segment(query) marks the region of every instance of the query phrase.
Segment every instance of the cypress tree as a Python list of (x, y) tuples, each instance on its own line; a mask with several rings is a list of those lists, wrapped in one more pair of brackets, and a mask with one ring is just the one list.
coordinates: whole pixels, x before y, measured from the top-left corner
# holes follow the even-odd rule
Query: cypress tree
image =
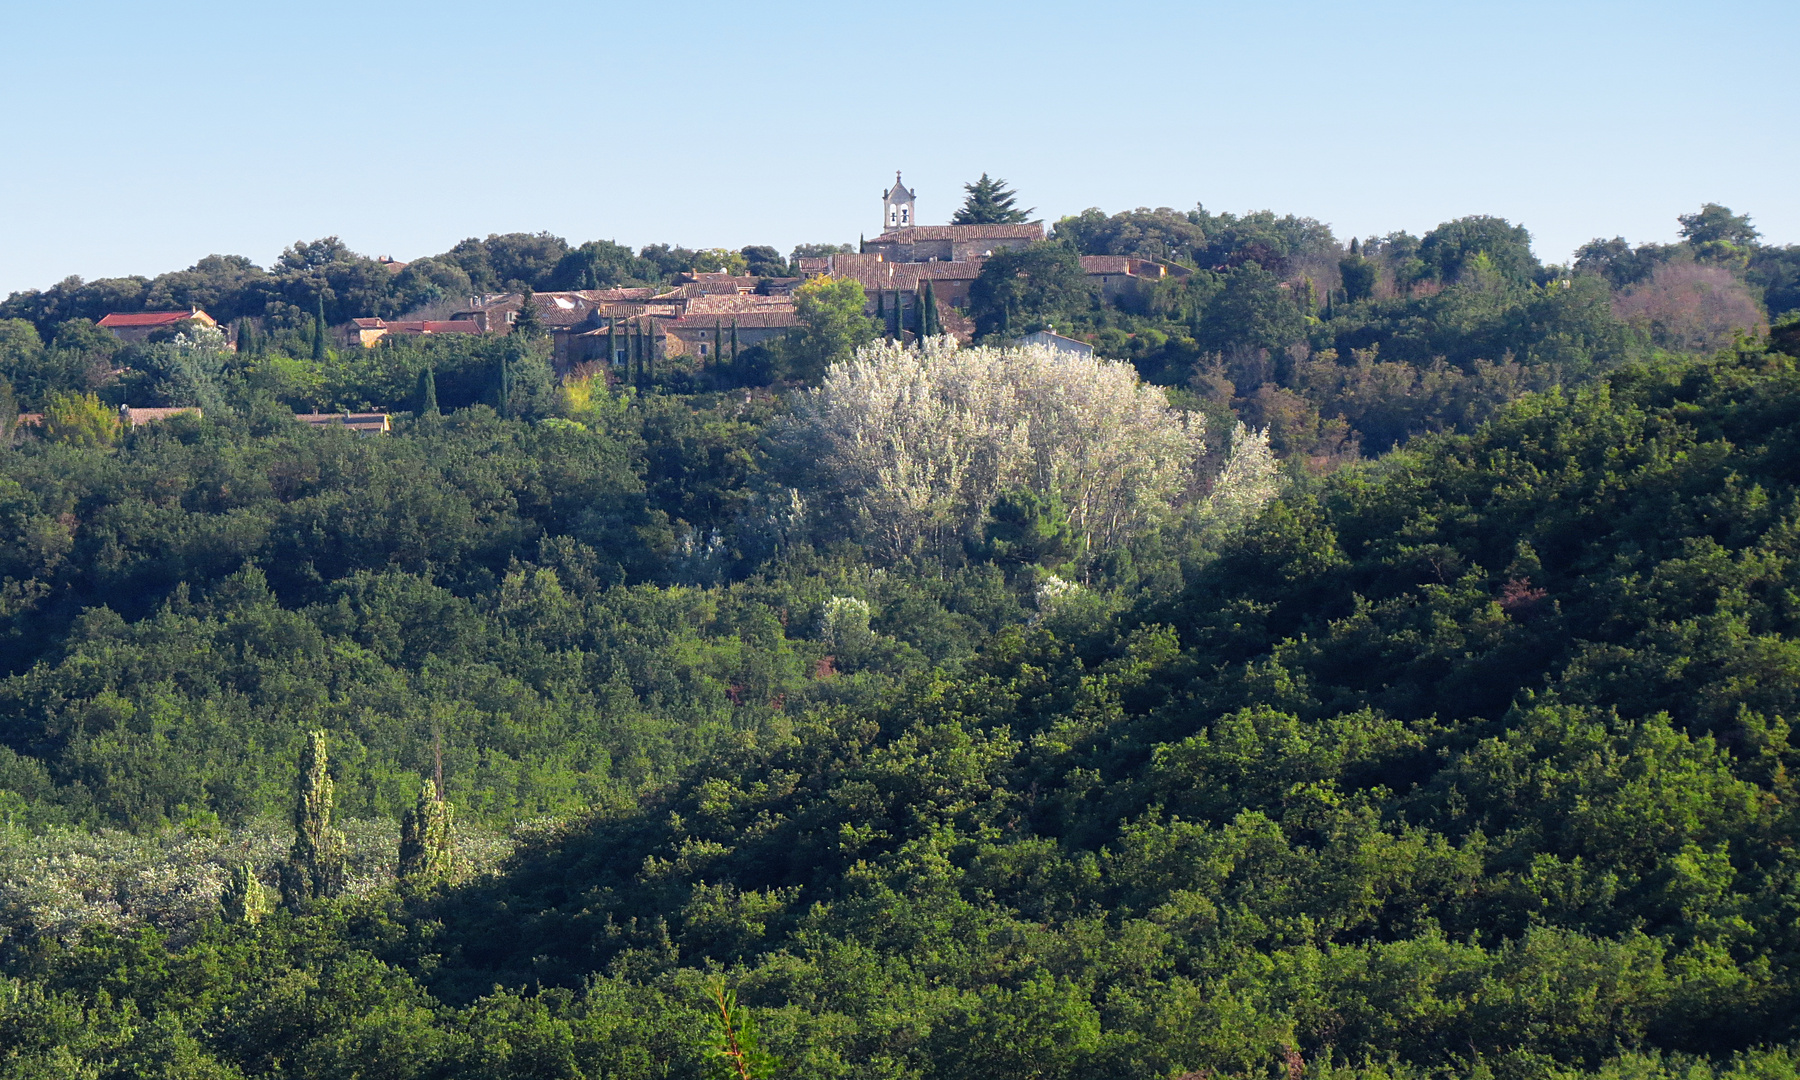
[(326, 327), (325, 312), (322, 293), (317, 298), (317, 308), (313, 330), (311, 356), (312, 360), (316, 362), (323, 362), (326, 358)]
[(884, 336), (892, 337), (892, 333), (888, 330), (889, 324), (885, 303), (885, 290), (877, 290), (877, 318), (882, 324)]
[(512, 386), (514, 354), (512, 348), (508, 347), (502, 351), (500, 356), (496, 392), (498, 410), (502, 416), (511, 416), (510, 397)]
[(927, 336), (939, 336), (942, 332), (932, 281), (926, 280), (924, 288), (925, 322)]
[(448, 876), (453, 869), (454, 853), (452, 838), (452, 807), (441, 796), (437, 784), (429, 779), (423, 781), (415, 806), (402, 817), (397, 875), (403, 878)]
[(715, 329), (713, 347), (713, 362), (716, 364), (721, 362), (723, 346), (723, 333), (721, 320), (715, 319)]
[(655, 343), (654, 338), (654, 323), (653, 318), (647, 314), (644, 318), (645, 322), (645, 371), (647, 383), (654, 380)]
[(730, 357), (734, 364), (737, 358), (739, 349), (738, 336), (738, 324), (735, 317), (731, 326), (730, 345)]
[(607, 364), (616, 367), (619, 362), (617, 348), (616, 319), (609, 317), (607, 321)]
[(432, 368), (426, 367), (419, 372), (414, 400), (414, 412), (416, 416), (436, 415), (440, 412), (436, 394), (434, 373)]
[(281, 889), (284, 903), (292, 909), (298, 909), (315, 900), (334, 897), (343, 890), (346, 874), (346, 849), (343, 835), (331, 827), (333, 785), (329, 775), (325, 731), (316, 730), (309, 733), (307, 746), (301, 757), (293, 819), (296, 835), (287, 860), (281, 868)]

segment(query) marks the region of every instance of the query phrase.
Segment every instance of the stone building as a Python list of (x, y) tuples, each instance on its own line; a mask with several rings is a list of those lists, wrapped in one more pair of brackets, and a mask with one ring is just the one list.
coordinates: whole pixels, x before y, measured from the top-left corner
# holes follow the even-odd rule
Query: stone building
[(1116, 301), (1121, 297), (1139, 295), (1148, 284), (1170, 277), (1181, 278), (1191, 276), (1192, 271), (1185, 267), (1132, 256), (1081, 256), (1079, 261), (1090, 282), (1098, 286), (1106, 299)]
[(1022, 247), (1046, 238), (1042, 222), (1022, 224), (914, 226), (887, 230), (864, 244), (865, 253), (879, 255), (891, 262), (960, 261), (984, 258), (1009, 247)]
[(358, 318), (336, 328), (340, 341), (347, 346), (369, 347), (388, 335), (403, 336), (438, 334), (470, 334), (483, 332), (480, 324), (471, 319), (455, 320), (421, 320), (413, 321), (385, 320), (378, 318)]

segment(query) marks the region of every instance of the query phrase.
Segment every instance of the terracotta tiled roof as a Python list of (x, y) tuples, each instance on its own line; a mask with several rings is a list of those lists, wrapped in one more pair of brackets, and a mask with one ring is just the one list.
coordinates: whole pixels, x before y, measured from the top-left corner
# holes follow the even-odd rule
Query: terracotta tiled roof
[(1191, 274), (1190, 270), (1177, 264), (1165, 264), (1153, 259), (1131, 256), (1106, 255), (1102, 256), (1080, 256), (1080, 262), (1086, 274), (1124, 274), (1147, 278), (1160, 278), (1165, 276), (1184, 277)]
[(475, 320), (428, 320), (424, 321), (385, 322), (385, 328), (389, 333), (409, 334), (461, 333), (470, 334), (482, 332), (479, 325)]
[(730, 295), (711, 295), (698, 297), (690, 301), (687, 308), (687, 315), (706, 315), (737, 312), (759, 311), (776, 309), (789, 310), (793, 308), (792, 296), (774, 295), (734, 294)]
[(752, 311), (735, 314), (708, 315), (697, 317), (689, 316), (668, 321), (665, 325), (667, 330), (679, 332), (702, 330), (709, 332), (717, 325), (728, 331), (733, 322), (740, 328), (785, 328), (799, 325), (798, 315), (791, 308), (786, 310), (762, 311)]
[(350, 322), (359, 329), (378, 329), (389, 325), (379, 318), (354, 318)]
[(887, 230), (869, 243), (890, 244), (924, 241), (996, 239), (1043, 239), (1044, 228), (1041, 222), (1021, 224), (948, 225), (944, 226), (910, 226)]
[(861, 283), (866, 291), (913, 291), (927, 281), (972, 280), (979, 276), (982, 263), (976, 260), (917, 263), (894, 263), (878, 261), (871, 256), (864, 256), (850, 263), (840, 256), (832, 270), (834, 276), (851, 278)]
[(1084, 271), (1089, 274), (1125, 274), (1131, 272), (1131, 263), (1137, 261), (1128, 256), (1102, 255), (1104, 256), (1081, 256), (1079, 261)]
[(109, 328), (133, 328), (167, 326), (195, 317), (197, 313), (191, 310), (126, 313), (114, 312), (102, 317), (97, 326)]

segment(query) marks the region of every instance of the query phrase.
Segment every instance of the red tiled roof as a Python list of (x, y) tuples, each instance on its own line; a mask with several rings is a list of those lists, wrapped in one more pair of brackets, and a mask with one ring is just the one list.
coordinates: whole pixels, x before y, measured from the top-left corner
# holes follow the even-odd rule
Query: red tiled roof
[(474, 320), (428, 320), (420, 321), (387, 322), (381, 325), (391, 334), (481, 333), (480, 324)]
[(1089, 274), (1125, 274), (1131, 272), (1131, 264), (1134, 260), (1128, 256), (1104, 255), (1100, 256), (1081, 256), (1079, 260), (1084, 271)]
[(793, 306), (793, 297), (781, 295), (731, 294), (727, 295), (708, 295), (694, 298), (687, 306), (687, 314), (691, 316), (776, 309), (791, 310)]
[(858, 280), (867, 292), (900, 290), (911, 291), (920, 288), (925, 281), (971, 281), (979, 276), (982, 262), (975, 260), (916, 263), (893, 263), (876, 260), (872, 257), (862, 257), (852, 261), (840, 255), (832, 268), (833, 275)]
[(159, 326), (172, 325), (178, 322), (195, 317), (195, 312), (189, 310), (128, 313), (115, 312), (107, 314), (99, 321), (98, 326), (108, 328)]
[(710, 332), (717, 326), (727, 331), (734, 322), (740, 328), (784, 328), (799, 325), (797, 314), (791, 309), (767, 311), (753, 311), (734, 314), (710, 314), (698, 317), (692, 316), (670, 320), (665, 325), (666, 331), (685, 332), (702, 331)]
[(1043, 239), (1044, 228), (1041, 222), (1021, 224), (998, 224), (930, 226), (909, 226), (886, 230), (869, 244), (892, 244), (922, 241), (997, 239)]

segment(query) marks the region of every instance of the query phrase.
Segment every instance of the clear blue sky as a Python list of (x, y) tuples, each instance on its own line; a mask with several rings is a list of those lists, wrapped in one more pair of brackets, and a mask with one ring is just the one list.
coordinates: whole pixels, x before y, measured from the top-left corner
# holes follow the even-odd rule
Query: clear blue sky
[(1794, 0), (1696, 3), (1088, 3), (711, 4), (215, 3), (8, 3), (0, 5), (0, 95), (8, 115), (0, 177), (0, 293), (62, 279), (177, 270), (210, 253), (242, 253), (267, 266), (289, 242), (337, 234), (355, 250), (410, 259), (489, 232), (549, 230), (570, 239), (717, 246), (851, 240), (878, 227), (878, 194), (899, 167), (919, 194), (921, 222), (943, 221), (960, 199), (960, 184), (985, 170), (1009, 180), (1042, 216), (1145, 205), (1317, 216), (1344, 237), (1431, 226), (1471, 212), (1502, 215), (1531, 228), (1540, 257), (1558, 262), (1591, 236), (1672, 240), (1676, 215), (1715, 200), (1751, 215), (1769, 242), (1800, 243), (1800, 83), (1792, 59), (1800, 12)]

